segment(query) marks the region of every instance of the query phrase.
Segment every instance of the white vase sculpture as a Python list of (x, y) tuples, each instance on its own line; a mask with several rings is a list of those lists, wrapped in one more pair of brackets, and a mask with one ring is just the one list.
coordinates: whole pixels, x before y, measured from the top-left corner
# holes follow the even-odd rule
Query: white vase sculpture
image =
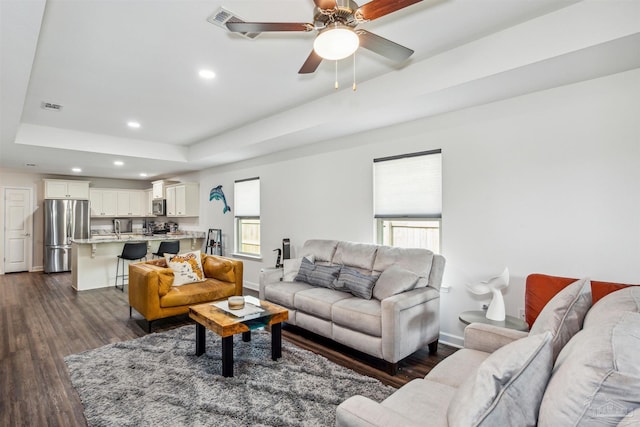
[(495, 321), (505, 321), (505, 307), (502, 292), (509, 284), (509, 271), (507, 267), (505, 270), (499, 275), (477, 284), (472, 285), (468, 284), (467, 287), (471, 292), (477, 295), (483, 295), (491, 292), (493, 296), (486, 313), (486, 318)]

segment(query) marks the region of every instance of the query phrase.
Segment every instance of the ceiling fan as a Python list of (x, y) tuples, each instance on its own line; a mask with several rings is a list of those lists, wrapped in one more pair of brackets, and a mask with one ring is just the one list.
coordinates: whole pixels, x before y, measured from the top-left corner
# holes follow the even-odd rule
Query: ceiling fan
[(323, 59), (336, 60), (346, 58), (355, 52), (359, 46), (395, 61), (403, 61), (410, 57), (415, 51), (367, 31), (355, 28), (360, 24), (371, 21), (409, 6), (423, 0), (373, 0), (360, 7), (352, 0), (313, 0), (316, 6), (312, 23), (288, 23), (240, 22), (232, 20), (225, 23), (230, 32), (248, 33), (275, 32), (289, 31), (294, 32), (304, 32), (319, 31), (314, 43), (314, 48), (298, 72), (302, 74), (314, 73)]

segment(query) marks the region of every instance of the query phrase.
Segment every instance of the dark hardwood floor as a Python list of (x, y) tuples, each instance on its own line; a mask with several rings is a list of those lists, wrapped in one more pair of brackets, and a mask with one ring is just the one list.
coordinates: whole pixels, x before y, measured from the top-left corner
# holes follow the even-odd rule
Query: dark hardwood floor
[[(136, 338), (146, 334), (146, 321), (134, 311), (134, 318), (129, 318), (127, 294), (113, 288), (77, 292), (71, 289), (71, 273), (13, 273), (0, 276), (0, 426), (86, 426), (82, 403), (71, 384), (63, 358), (68, 355), (99, 347), (111, 343)], [(283, 329), (283, 338), (299, 346), (323, 355), (334, 362), (398, 387), (412, 379), (422, 377), (441, 360), (453, 353), (456, 349), (441, 344), (436, 355), (429, 355), (427, 348), (420, 350), (400, 363), (400, 372), (394, 377), (376, 367), (376, 361), (345, 347), (293, 327)], [(193, 323), (186, 315), (154, 322), (153, 331), (166, 330)]]

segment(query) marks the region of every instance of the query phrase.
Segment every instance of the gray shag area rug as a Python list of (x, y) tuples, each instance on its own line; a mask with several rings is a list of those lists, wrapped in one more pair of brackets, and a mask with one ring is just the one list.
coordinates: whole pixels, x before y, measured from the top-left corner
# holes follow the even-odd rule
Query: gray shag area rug
[(263, 330), (252, 331), (252, 342), (244, 343), (239, 335), (234, 337), (234, 377), (226, 378), (221, 376), (221, 341), (217, 335), (207, 329), (206, 353), (199, 357), (195, 357), (195, 324), (165, 332), (151, 334), (141, 338), (108, 345), (65, 358), (73, 385), (79, 394), (84, 406), (84, 413), (89, 426), (328, 426), (335, 425), (336, 407), (348, 397), (359, 394), (380, 402), (396, 390), (376, 380), (335, 364), (325, 358), (282, 340), (282, 358), (275, 362), (271, 360), (271, 334)]

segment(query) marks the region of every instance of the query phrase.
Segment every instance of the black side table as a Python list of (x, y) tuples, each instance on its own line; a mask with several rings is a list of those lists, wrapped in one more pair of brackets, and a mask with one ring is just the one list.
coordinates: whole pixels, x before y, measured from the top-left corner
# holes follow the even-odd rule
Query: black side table
[(493, 325), (526, 332), (529, 328), (526, 322), (516, 317), (510, 316), (507, 315), (504, 321), (495, 321), (486, 318), (486, 311), (482, 310), (463, 311), (459, 316), (459, 320), (466, 324), (475, 323), (481, 323)]

